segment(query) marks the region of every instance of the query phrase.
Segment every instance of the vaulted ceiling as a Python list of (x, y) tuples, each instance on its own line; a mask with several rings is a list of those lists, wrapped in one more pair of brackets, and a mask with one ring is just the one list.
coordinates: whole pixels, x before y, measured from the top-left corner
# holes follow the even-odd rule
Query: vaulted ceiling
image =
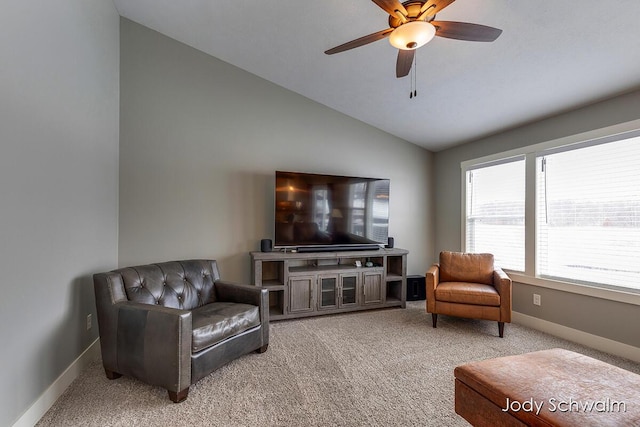
[[(388, 27), (388, 15), (371, 0), (230, 0), (113, 0), (121, 15), (265, 79), (396, 136), (436, 152), (443, 149), (640, 88), (640, 0), (619, 0), (607, 2), (592, 0), (537, 1), (515, 0), (457, 0), (438, 14), (436, 20), (472, 22), (503, 29), (502, 35), (493, 43), (469, 42), (438, 37), (417, 50), (414, 74), (398, 79), (395, 75), (396, 50), (384, 39), (331, 57), (323, 53), (329, 48)], [(416, 83), (417, 97), (409, 97), (413, 77)]]

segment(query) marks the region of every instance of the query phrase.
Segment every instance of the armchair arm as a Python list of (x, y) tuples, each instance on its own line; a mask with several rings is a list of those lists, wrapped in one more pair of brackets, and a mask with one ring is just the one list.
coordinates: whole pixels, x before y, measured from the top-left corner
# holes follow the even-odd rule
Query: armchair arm
[(502, 322), (511, 322), (512, 304), (512, 281), (504, 271), (500, 268), (495, 268), (493, 275), (493, 284), (500, 296), (500, 317)]
[(96, 273), (93, 277), (99, 332), (102, 358), (104, 368), (113, 372), (117, 372), (117, 333), (118, 303), (127, 301), (122, 277), (118, 274), (110, 273)]
[[(240, 303), (250, 304), (258, 306), (261, 306), (262, 300), (263, 288), (251, 285), (229, 282), (230, 281), (217, 280), (214, 286), (217, 300), (220, 301)], [(265, 293), (267, 292), (265, 288)]]
[(439, 283), (439, 264), (433, 264), (426, 273), (426, 304), (428, 313), (435, 313), (435, 290)]
[(252, 285), (234, 283), (220, 280), (218, 280), (214, 283), (217, 300), (220, 301), (242, 303), (255, 305), (259, 307), (260, 317), (262, 328), (262, 346), (268, 345), (269, 339), (269, 294), (268, 290), (263, 288)]
[(192, 332), (192, 315), (190, 311), (164, 307), (157, 305), (145, 304), (126, 301), (116, 304), (118, 310), (117, 331), (117, 372), (138, 378), (148, 383), (160, 386), (174, 392), (179, 392), (189, 387), (191, 383), (191, 354)]

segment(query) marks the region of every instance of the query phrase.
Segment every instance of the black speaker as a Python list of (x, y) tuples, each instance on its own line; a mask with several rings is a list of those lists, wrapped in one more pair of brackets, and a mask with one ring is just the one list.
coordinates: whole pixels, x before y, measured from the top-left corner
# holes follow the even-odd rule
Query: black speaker
[(407, 276), (407, 293), (406, 297), (407, 301), (426, 300), (426, 284), (424, 276), (416, 275)]
[(260, 244), (261, 250), (261, 252), (271, 252), (272, 250), (272, 240), (270, 239), (262, 239)]
[(394, 248), (394, 238), (392, 237), (388, 237), (388, 242), (386, 246), (386, 248)]

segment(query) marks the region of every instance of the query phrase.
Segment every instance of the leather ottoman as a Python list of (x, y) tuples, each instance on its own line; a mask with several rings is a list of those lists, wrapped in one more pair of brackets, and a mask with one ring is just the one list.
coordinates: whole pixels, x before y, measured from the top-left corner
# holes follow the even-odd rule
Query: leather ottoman
[(474, 426), (580, 426), (640, 426), (640, 375), (589, 357), (563, 349), (550, 349), (526, 354), (504, 357), (469, 363), (455, 368), (455, 411)]

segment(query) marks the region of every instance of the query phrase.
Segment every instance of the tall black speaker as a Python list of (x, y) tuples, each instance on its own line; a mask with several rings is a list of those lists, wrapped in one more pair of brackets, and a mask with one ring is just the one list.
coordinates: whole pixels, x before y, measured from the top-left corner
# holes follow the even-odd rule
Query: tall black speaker
[(392, 237), (388, 237), (388, 242), (386, 246), (384, 247), (389, 248), (394, 248), (394, 238)]
[(426, 282), (424, 276), (416, 275), (407, 276), (407, 295), (406, 297), (407, 301), (426, 300)]
[(262, 239), (261, 242), (261, 252), (271, 252), (272, 250), (272, 240), (270, 239)]

